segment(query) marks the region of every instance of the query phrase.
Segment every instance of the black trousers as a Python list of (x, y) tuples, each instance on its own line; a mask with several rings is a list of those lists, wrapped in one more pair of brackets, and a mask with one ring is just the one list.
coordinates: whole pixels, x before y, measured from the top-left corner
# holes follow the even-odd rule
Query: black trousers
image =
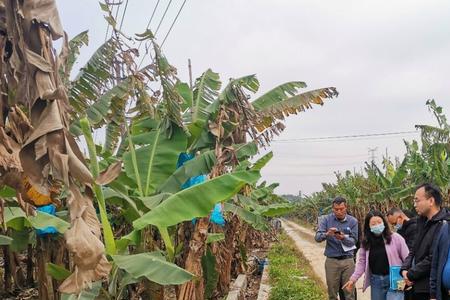
[(417, 300), (430, 300), (430, 294), (428, 293), (414, 293), (413, 292), (412, 299)]
[(414, 300), (413, 295), (414, 297), (413, 291), (411, 290), (408, 290), (404, 291), (404, 300)]
[[(342, 289), (340, 289), (339, 292), (339, 300), (343, 300), (347, 299), (345, 297), (345, 295)], [(356, 288), (354, 294), (354, 299), (357, 300), (357, 293)], [(412, 300), (412, 298), (410, 299)], [(446, 298), (445, 300), (447, 300)], [(450, 300), (449, 298), (448, 300)]]

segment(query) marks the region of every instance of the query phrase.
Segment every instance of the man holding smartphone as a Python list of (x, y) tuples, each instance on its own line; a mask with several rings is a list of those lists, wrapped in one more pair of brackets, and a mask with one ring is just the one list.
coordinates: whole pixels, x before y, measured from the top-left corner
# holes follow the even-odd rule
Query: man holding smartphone
[[(347, 205), (346, 200), (342, 197), (336, 197), (332, 203), (332, 213), (320, 218), (318, 229), (314, 238), (318, 242), (326, 241), (325, 254), (327, 258), (325, 264), (326, 279), (328, 290), (329, 300), (337, 300), (339, 291), (341, 288), (341, 284), (348, 281), (354, 270), (354, 261), (353, 257), (356, 247), (356, 243), (358, 239), (358, 222), (355, 218), (347, 214)], [(344, 291), (346, 300), (355, 300), (354, 291)]]

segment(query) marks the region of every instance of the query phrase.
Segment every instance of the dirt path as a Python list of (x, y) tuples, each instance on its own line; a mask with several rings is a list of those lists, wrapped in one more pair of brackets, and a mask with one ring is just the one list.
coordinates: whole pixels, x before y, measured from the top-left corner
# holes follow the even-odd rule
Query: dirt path
[[(310, 262), (313, 270), (317, 275), (324, 283), (326, 287), (325, 270), (324, 266), (325, 262), (325, 256), (323, 255), (325, 243), (316, 243), (314, 240), (314, 232), (307, 228), (301, 226), (293, 222), (282, 220), (282, 225), (287, 234), (293, 239), (297, 247)], [(366, 290), (366, 292), (362, 294), (362, 285), (363, 277), (358, 282), (356, 286), (358, 291), (358, 300), (370, 300), (370, 289)]]

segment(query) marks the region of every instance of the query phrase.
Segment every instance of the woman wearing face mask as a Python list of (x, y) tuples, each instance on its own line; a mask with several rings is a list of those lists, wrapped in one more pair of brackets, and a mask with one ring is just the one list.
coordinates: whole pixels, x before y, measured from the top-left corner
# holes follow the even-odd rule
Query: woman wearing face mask
[(390, 290), (390, 286), (389, 271), (391, 266), (401, 266), (409, 251), (404, 239), (399, 234), (391, 232), (386, 220), (381, 212), (377, 211), (372, 211), (367, 214), (364, 224), (364, 232), (360, 250), (354, 272), (347, 283), (342, 287), (352, 290), (356, 281), (365, 273), (363, 292), (371, 285), (371, 300), (398, 300), (403, 299), (403, 292), (395, 291)]

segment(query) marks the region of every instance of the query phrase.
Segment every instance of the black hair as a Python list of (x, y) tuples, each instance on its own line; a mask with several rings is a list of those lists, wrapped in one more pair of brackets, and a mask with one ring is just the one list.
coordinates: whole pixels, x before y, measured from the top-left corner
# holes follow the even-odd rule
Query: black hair
[(396, 207), (389, 209), (387, 212), (386, 216), (391, 216), (397, 213), (403, 213), (403, 211), (399, 208)]
[(362, 247), (364, 247), (364, 249), (369, 250), (371, 246), (374, 242), (374, 240), (376, 236), (371, 232), (370, 227), (370, 219), (373, 217), (380, 217), (382, 220), (385, 227), (382, 233), (382, 236), (384, 240), (385, 240), (387, 244), (390, 244), (391, 240), (392, 233), (386, 220), (384, 216), (381, 212), (376, 210), (372, 210), (366, 215), (364, 223), (364, 232), (362, 242)]
[(336, 205), (335, 204), (339, 205), (343, 203), (346, 204), (347, 204), (347, 203), (346, 199), (340, 196), (339, 196), (335, 198), (334, 198), (332, 202), (332, 206)]
[(442, 195), (440, 190), (439, 187), (433, 184), (429, 183), (425, 183), (416, 187), (415, 191), (419, 190), (420, 188), (424, 188), (427, 199), (431, 197), (433, 197), (435, 201), (436, 206), (441, 206), (442, 202)]
[(417, 216), (417, 214), (415, 210), (405, 210), (403, 211), (408, 218), (413, 218)]

